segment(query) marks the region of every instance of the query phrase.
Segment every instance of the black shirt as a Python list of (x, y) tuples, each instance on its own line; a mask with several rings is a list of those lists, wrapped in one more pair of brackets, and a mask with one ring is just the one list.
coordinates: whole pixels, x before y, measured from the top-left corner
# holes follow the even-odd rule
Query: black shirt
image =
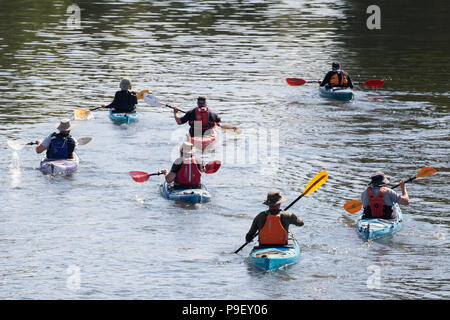
[[(321, 81), (320, 86), (324, 86), (331, 87), (333, 86), (330, 84), (331, 77), (338, 72), (334, 71), (329, 71), (326, 75), (322, 82)], [(340, 71), (347, 77), (348, 82), (347, 86), (351, 88), (353, 88), (353, 85), (349, 75), (344, 71)]]
[[(195, 110), (197, 108), (195, 108), (185, 113), (187, 114), (180, 118), (182, 124), (186, 123), (187, 122), (192, 122), (196, 121), (196, 117)], [(211, 122), (219, 123), (221, 120), (219, 116), (215, 113), (209, 110), (208, 111), (208, 121)], [(194, 136), (194, 130), (192, 125), (189, 131), (189, 132), (191, 136)], [(207, 130), (203, 130), (202, 135), (205, 131)]]
[(131, 91), (126, 90), (116, 91), (115, 96), (113, 102), (107, 106), (105, 107), (108, 108), (113, 108), (113, 112), (121, 112), (130, 113), (135, 112), (137, 103), (138, 103), (136, 93)]

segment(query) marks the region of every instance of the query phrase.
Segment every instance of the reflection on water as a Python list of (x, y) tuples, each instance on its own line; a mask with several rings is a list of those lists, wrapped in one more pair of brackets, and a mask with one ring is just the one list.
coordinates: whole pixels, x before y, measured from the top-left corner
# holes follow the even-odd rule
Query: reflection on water
[[(80, 168), (72, 177), (44, 177), (37, 169), (41, 158), (28, 146), (19, 152), (0, 152), (0, 162), (10, 170), (0, 170), (0, 180), (5, 182), (1, 193), (0, 264), (4, 274), (0, 298), (101, 299), (332, 299), (449, 298), (448, 263), (449, 147), (448, 34), (444, 28), (448, 14), (448, 1), (436, 1), (434, 6), (415, 0), (406, 5), (385, 0), (378, 1), (382, 16), (381, 30), (369, 31), (366, 26), (368, 0), (312, 1), (282, 0), (260, 1), (94, 1), (77, 1), (81, 11), (80, 29), (67, 28), (67, 1), (41, 1), (0, 1), (0, 92), (0, 135), (6, 139), (33, 141), (49, 135), (62, 117), (73, 118), (75, 109), (87, 109), (111, 102), (121, 77), (128, 76), (138, 90), (146, 89), (166, 103), (188, 110), (194, 107), (197, 95), (207, 96), (210, 109), (220, 114), (223, 122), (243, 129), (241, 136), (221, 135), (214, 152), (205, 156), (205, 162), (224, 155), (220, 171), (203, 179), (213, 197), (210, 203), (194, 206), (167, 201), (159, 195), (160, 176), (138, 185), (127, 174), (133, 170), (153, 172), (170, 167), (187, 126), (176, 126), (170, 108), (156, 108), (139, 101), (140, 122), (129, 125), (112, 125), (105, 110), (92, 111), (88, 119), (75, 121), (73, 137), (94, 137), (91, 143), (79, 147)], [(280, 189), (289, 201), (299, 196), (311, 178), (324, 169), (330, 177), (320, 189), (300, 200), (291, 210), (306, 220), (303, 228), (291, 227), (302, 248), (299, 263), (279, 272), (262, 273), (249, 266), (247, 257), (251, 243), (237, 255), (231, 253), (241, 245), (255, 215), (266, 208), (262, 204), (269, 189)], [(391, 176), (394, 183), (411, 176), (424, 166), (432, 166), (439, 172), (407, 185), (412, 204), (404, 208), (405, 228), (389, 241), (362, 242), (354, 230), (356, 215), (347, 215), (342, 206), (347, 200), (358, 199), (373, 172), (381, 170)], [(355, 87), (355, 101), (342, 103), (320, 97), (315, 83), (294, 87), (287, 85), (284, 78), (295, 77), (311, 80), (322, 78), (334, 60), (339, 60), (355, 82), (378, 78), (386, 81), (382, 88)], [(278, 135), (275, 158), (250, 151), (251, 132), (272, 132)], [(367, 267), (378, 264), (382, 269), (381, 289), (367, 289)], [(79, 291), (66, 288), (68, 266), (78, 267), (82, 278)], [(276, 160), (276, 168), (270, 167), (268, 160)]]

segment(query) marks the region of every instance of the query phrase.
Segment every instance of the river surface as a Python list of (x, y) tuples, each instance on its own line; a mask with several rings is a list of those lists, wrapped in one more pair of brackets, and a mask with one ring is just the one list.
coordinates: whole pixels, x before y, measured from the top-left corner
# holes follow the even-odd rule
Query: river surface
[[(67, 12), (71, 1), (19, 1), (0, 1), (0, 184), (0, 299), (450, 299), (449, 186), (450, 117), (449, 76), (448, 1), (436, 1), (433, 6), (412, 0), (407, 7), (380, 0), (381, 30), (366, 28), (368, 1), (293, 1), (77, 1), (81, 11), (79, 25)], [(165, 200), (159, 193), (160, 175), (138, 185), (127, 175), (132, 169), (153, 172), (169, 167), (188, 126), (176, 126), (172, 110), (139, 103), (140, 122), (128, 125), (113, 125), (106, 111), (93, 111), (93, 119), (75, 121), (73, 137), (93, 137), (91, 143), (77, 147), (81, 162), (79, 170), (70, 177), (47, 177), (38, 170), (41, 157), (29, 145), (18, 151), (8, 148), (7, 140), (36, 141), (52, 133), (62, 117), (73, 118), (73, 110), (110, 103), (122, 77), (129, 77), (137, 89), (147, 89), (164, 102), (188, 110), (194, 107), (197, 95), (206, 95), (210, 108), (221, 116), (222, 122), (242, 128), (242, 135), (221, 134), (214, 153), (205, 154), (205, 160), (222, 159), (220, 171), (202, 178), (212, 195), (211, 203), (192, 206)], [(248, 263), (249, 244), (238, 254), (232, 253), (243, 244), (254, 215), (266, 209), (262, 203), (271, 189), (280, 189), (287, 199), (286, 205), (300, 195), (311, 178), (325, 169), (330, 178), (318, 190), (302, 198), (290, 210), (305, 220), (304, 227), (290, 227), (300, 244), (301, 258), (297, 264), (275, 272), (261, 272)], [(373, 172), (383, 170), (394, 184), (415, 174), (424, 166), (434, 167), (438, 172), (407, 185), (412, 204), (403, 208), (404, 228), (392, 238), (371, 242), (361, 240), (354, 229), (357, 216), (346, 213), (343, 203), (359, 198)], [(337, 102), (319, 96), (316, 83), (293, 87), (284, 82), (287, 76), (313, 80), (322, 78), (336, 59), (357, 83), (375, 78), (386, 80), (381, 89), (356, 85), (354, 102)]]

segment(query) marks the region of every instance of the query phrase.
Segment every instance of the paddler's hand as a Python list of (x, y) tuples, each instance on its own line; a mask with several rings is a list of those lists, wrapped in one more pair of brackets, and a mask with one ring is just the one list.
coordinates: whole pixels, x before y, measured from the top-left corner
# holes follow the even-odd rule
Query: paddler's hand
[(35, 143), (37, 146), (41, 145), (42, 141), (40, 140), (36, 140)]
[(104, 108), (107, 106), (104, 104), (102, 104), (101, 107)]
[(168, 174), (168, 170), (167, 169), (163, 169), (161, 172), (166, 176)]
[(178, 107), (174, 106), (173, 108), (174, 114), (175, 116), (177, 114), (179, 110)]

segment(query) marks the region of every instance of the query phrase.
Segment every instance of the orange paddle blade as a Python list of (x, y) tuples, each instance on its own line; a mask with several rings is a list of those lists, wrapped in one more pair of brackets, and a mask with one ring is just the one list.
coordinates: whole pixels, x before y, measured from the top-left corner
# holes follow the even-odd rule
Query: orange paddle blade
[(379, 87), (383, 86), (384, 82), (383, 80), (373, 79), (371, 80), (369, 80), (365, 82), (364, 83), (365, 86), (374, 87)]
[(144, 98), (144, 94), (149, 94), (149, 90), (141, 90), (141, 91), (137, 93), (137, 97), (139, 101), (140, 100)]
[(214, 173), (218, 171), (221, 165), (221, 162), (219, 160), (215, 160), (210, 162), (205, 165), (205, 173), (210, 174)]
[(361, 210), (362, 206), (362, 202), (358, 200), (351, 200), (344, 204), (344, 209), (348, 212), (353, 214), (356, 213)]
[(303, 79), (295, 78), (286, 78), (286, 81), (289, 85), (294, 86), (300, 86), (305, 84), (307, 82)]
[(130, 171), (129, 174), (133, 180), (139, 183), (141, 183), (146, 182), (149, 178), (150, 176), (151, 175), (145, 172), (139, 171)]
[(438, 171), (431, 167), (425, 167), (420, 170), (419, 171), (416, 175), (416, 177), (426, 177), (433, 174), (437, 172)]

